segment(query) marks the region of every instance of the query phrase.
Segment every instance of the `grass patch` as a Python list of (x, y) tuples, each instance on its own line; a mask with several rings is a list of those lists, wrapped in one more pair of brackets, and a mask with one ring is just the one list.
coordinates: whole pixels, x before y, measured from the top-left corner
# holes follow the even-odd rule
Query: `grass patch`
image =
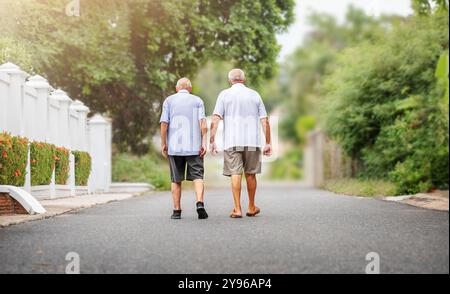
[(171, 181), (170, 180), (169, 168), (167, 162), (154, 154), (150, 154), (143, 156), (138, 156), (127, 154), (117, 154), (113, 156), (112, 173), (113, 182), (138, 182), (151, 184), (158, 190), (170, 190)]
[(301, 167), (301, 163), (303, 155), (300, 151), (293, 149), (288, 152), (280, 158), (271, 163), (270, 167), (270, 171), (269, 175), (271, 180), (297, 180), (303, 178), (303, 171)]
[(397, 189), (396, 185), (390, 182), (381, 180), (373, 180), (351, 179), (339, 179), (337, 180), (329, 180), (324, 184), (322, 188), (336, 193), (354, 196), (363, 196), (367, 197), (386, 196), (393, 196), (397, 195)]

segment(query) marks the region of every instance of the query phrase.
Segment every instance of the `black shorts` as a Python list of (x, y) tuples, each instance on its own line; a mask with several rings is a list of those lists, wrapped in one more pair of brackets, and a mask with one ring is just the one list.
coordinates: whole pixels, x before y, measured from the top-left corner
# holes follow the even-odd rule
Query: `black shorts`
[[(204, 174), (204, 162), (203, 158), (198, 155), (192, 156), (169, 156), (170, 171), (171, 175), (171, 179), (172, 183), (179, 183), (185, 180), (190, 181), (199, 180), (203, 180)], [(187, 174), (186, 171), (186, 166), (187, 168)]]

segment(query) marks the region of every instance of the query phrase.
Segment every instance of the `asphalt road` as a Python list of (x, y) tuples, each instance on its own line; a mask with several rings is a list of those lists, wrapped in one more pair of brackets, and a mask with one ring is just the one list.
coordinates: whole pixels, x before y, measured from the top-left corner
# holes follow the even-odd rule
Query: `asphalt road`
[(258, 202), (263, 214), (255, 218), (232, 219), (228, 218), (232, 201), (228, 189), (218, 189), (207, 191), (207, 208), (211, 218), (200, 222), (196, 217), (193, 194), (189, 191), (183, 198), (184, 211), (182, 220), (170, 221), (171, 201), (169, 193), (158, 193), (109, 204), (54, 218), (0, 229), (0, 273), (64, 273), (67, 263), (65, 257), (68, 252), (79, 253), (81, 273), (331, 273), (364, 273), (367, 263), (366, 256), (370, 251), (380, 254), (380, 273), (449, 273), (449, 214), (378, 200), (342, 196), (322, 191), (292, 186), (273, 186), (259, 189)]

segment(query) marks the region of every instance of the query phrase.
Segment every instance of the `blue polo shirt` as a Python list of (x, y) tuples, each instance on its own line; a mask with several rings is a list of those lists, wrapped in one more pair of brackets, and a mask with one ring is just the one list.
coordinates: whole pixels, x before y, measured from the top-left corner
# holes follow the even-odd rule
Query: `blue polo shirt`
[(186, 90), (182, 90), (177, 93), (166, 98), (163, 105), (160, 123), (164, 122), (169, 124), (167, 139), (168, 149), (168, 154), (171, 156), (186, 156), (199, 155), (201, 146), (201, 129), (200, 124), (201, 120), (206, 119), (204, 104), (201, 98), (191, 94)]

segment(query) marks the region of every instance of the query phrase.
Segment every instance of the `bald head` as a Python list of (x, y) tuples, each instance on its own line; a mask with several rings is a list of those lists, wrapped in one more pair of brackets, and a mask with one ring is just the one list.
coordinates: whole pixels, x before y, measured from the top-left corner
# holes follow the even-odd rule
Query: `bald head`
[(191, 81), (187, 78), (183, 78), (179, 79), (176, 85), (176, 91), (178, 92), (182, 90), (186, 90), (190, 92), (192, 91), (192, 85)]
[(231, 70), (228, 75), (228, 80), (229, 78), (230, 83), (234, 84), (237, 83), (242, 83), (246, 80), (244, 71), (236, 68), (236, 69)]

